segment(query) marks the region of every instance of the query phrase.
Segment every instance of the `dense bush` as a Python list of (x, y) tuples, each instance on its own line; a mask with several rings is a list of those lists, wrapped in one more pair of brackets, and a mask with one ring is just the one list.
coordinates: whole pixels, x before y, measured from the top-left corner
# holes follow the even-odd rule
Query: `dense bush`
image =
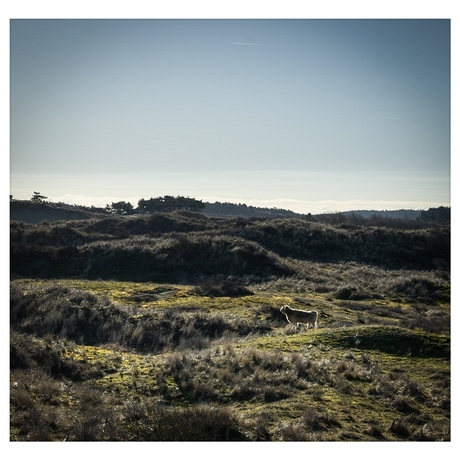
[(178, 408), (144, 404), (135, 404), (135, 412), (132, 416), (128, 415), (128, 430), (134, 436), (133, 440), (138, 441), (243, 441), (247, 440), (242, 431), (241, 423), (235, 412), (229, 408), (203, 405), (190, 406), (186, 408)]
[(45, 371), (52, 376), (57, 377), (65, 377), (75, 381), (82, 380), (84, 375), (97, 375), (96, 369), (89, 369), (71, 359), (64, 359), (61, 354), (63, 347), (51, 340), (47, 340), (43, 343), (26, 334), (20, 334), (12, 331), (10, 335), (10, 369), (30, 369), (39, 368)]

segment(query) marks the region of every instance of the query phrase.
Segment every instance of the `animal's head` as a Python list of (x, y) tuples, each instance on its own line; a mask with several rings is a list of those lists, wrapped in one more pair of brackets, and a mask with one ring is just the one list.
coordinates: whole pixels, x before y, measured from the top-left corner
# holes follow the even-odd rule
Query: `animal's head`
[(289, 307), (289, 305), (285, 305), (281, 307), (280, 310), (282, 313), (285, 313), (286, 311)]

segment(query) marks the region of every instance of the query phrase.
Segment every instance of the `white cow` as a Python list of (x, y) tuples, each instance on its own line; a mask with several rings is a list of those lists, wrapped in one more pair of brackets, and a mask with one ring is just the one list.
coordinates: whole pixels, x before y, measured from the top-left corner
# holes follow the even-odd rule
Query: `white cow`
[(308, 311), (293, 309), (288, 305), (284, 305), (279, 310), (285, 315), (288, 322), (295, 325), (297, 330), (298, 324), (303, 324), (307, 326), (307, 330), (311, 326), (315, 328), (317, 327), (318, 312), (314, 310)]

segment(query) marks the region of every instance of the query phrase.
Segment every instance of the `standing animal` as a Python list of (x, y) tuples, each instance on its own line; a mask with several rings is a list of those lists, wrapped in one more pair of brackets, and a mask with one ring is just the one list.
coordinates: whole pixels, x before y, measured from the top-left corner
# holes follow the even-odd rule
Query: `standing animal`
[(280, 308), (281, 313), (285, 315), (288, 322), (295, 325), (297, 330), (298, 324), (303, 324), (307, 326), (307, 330), (311, 326), (315, 328), (317, 327), (318, 312), (314, 310), (308, 311), (293, 309), (288, 305), (285, 305)]

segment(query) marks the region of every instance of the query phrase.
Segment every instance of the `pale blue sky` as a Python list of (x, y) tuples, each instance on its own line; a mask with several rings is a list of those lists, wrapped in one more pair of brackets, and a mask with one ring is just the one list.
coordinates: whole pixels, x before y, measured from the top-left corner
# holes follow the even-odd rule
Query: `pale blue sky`
[[(365, 208), (375, 208), (378, 203), (414, 203), (411, 207), (450, 204), (450, 20), (12, 20), (11, 26), (11, 193), (17, 198), (28, 199), (37, 188), (48, 197), (87, 204), (113, 200), (134, 200), (167, 194), (193, 196), (200, 199), (236, 200), (253, 204), (296, 201), (310, 203), (328, 200), (338, 202), (371, 202)], [(174, 180), (174, 173), (181, 173), (180, 180)]]

